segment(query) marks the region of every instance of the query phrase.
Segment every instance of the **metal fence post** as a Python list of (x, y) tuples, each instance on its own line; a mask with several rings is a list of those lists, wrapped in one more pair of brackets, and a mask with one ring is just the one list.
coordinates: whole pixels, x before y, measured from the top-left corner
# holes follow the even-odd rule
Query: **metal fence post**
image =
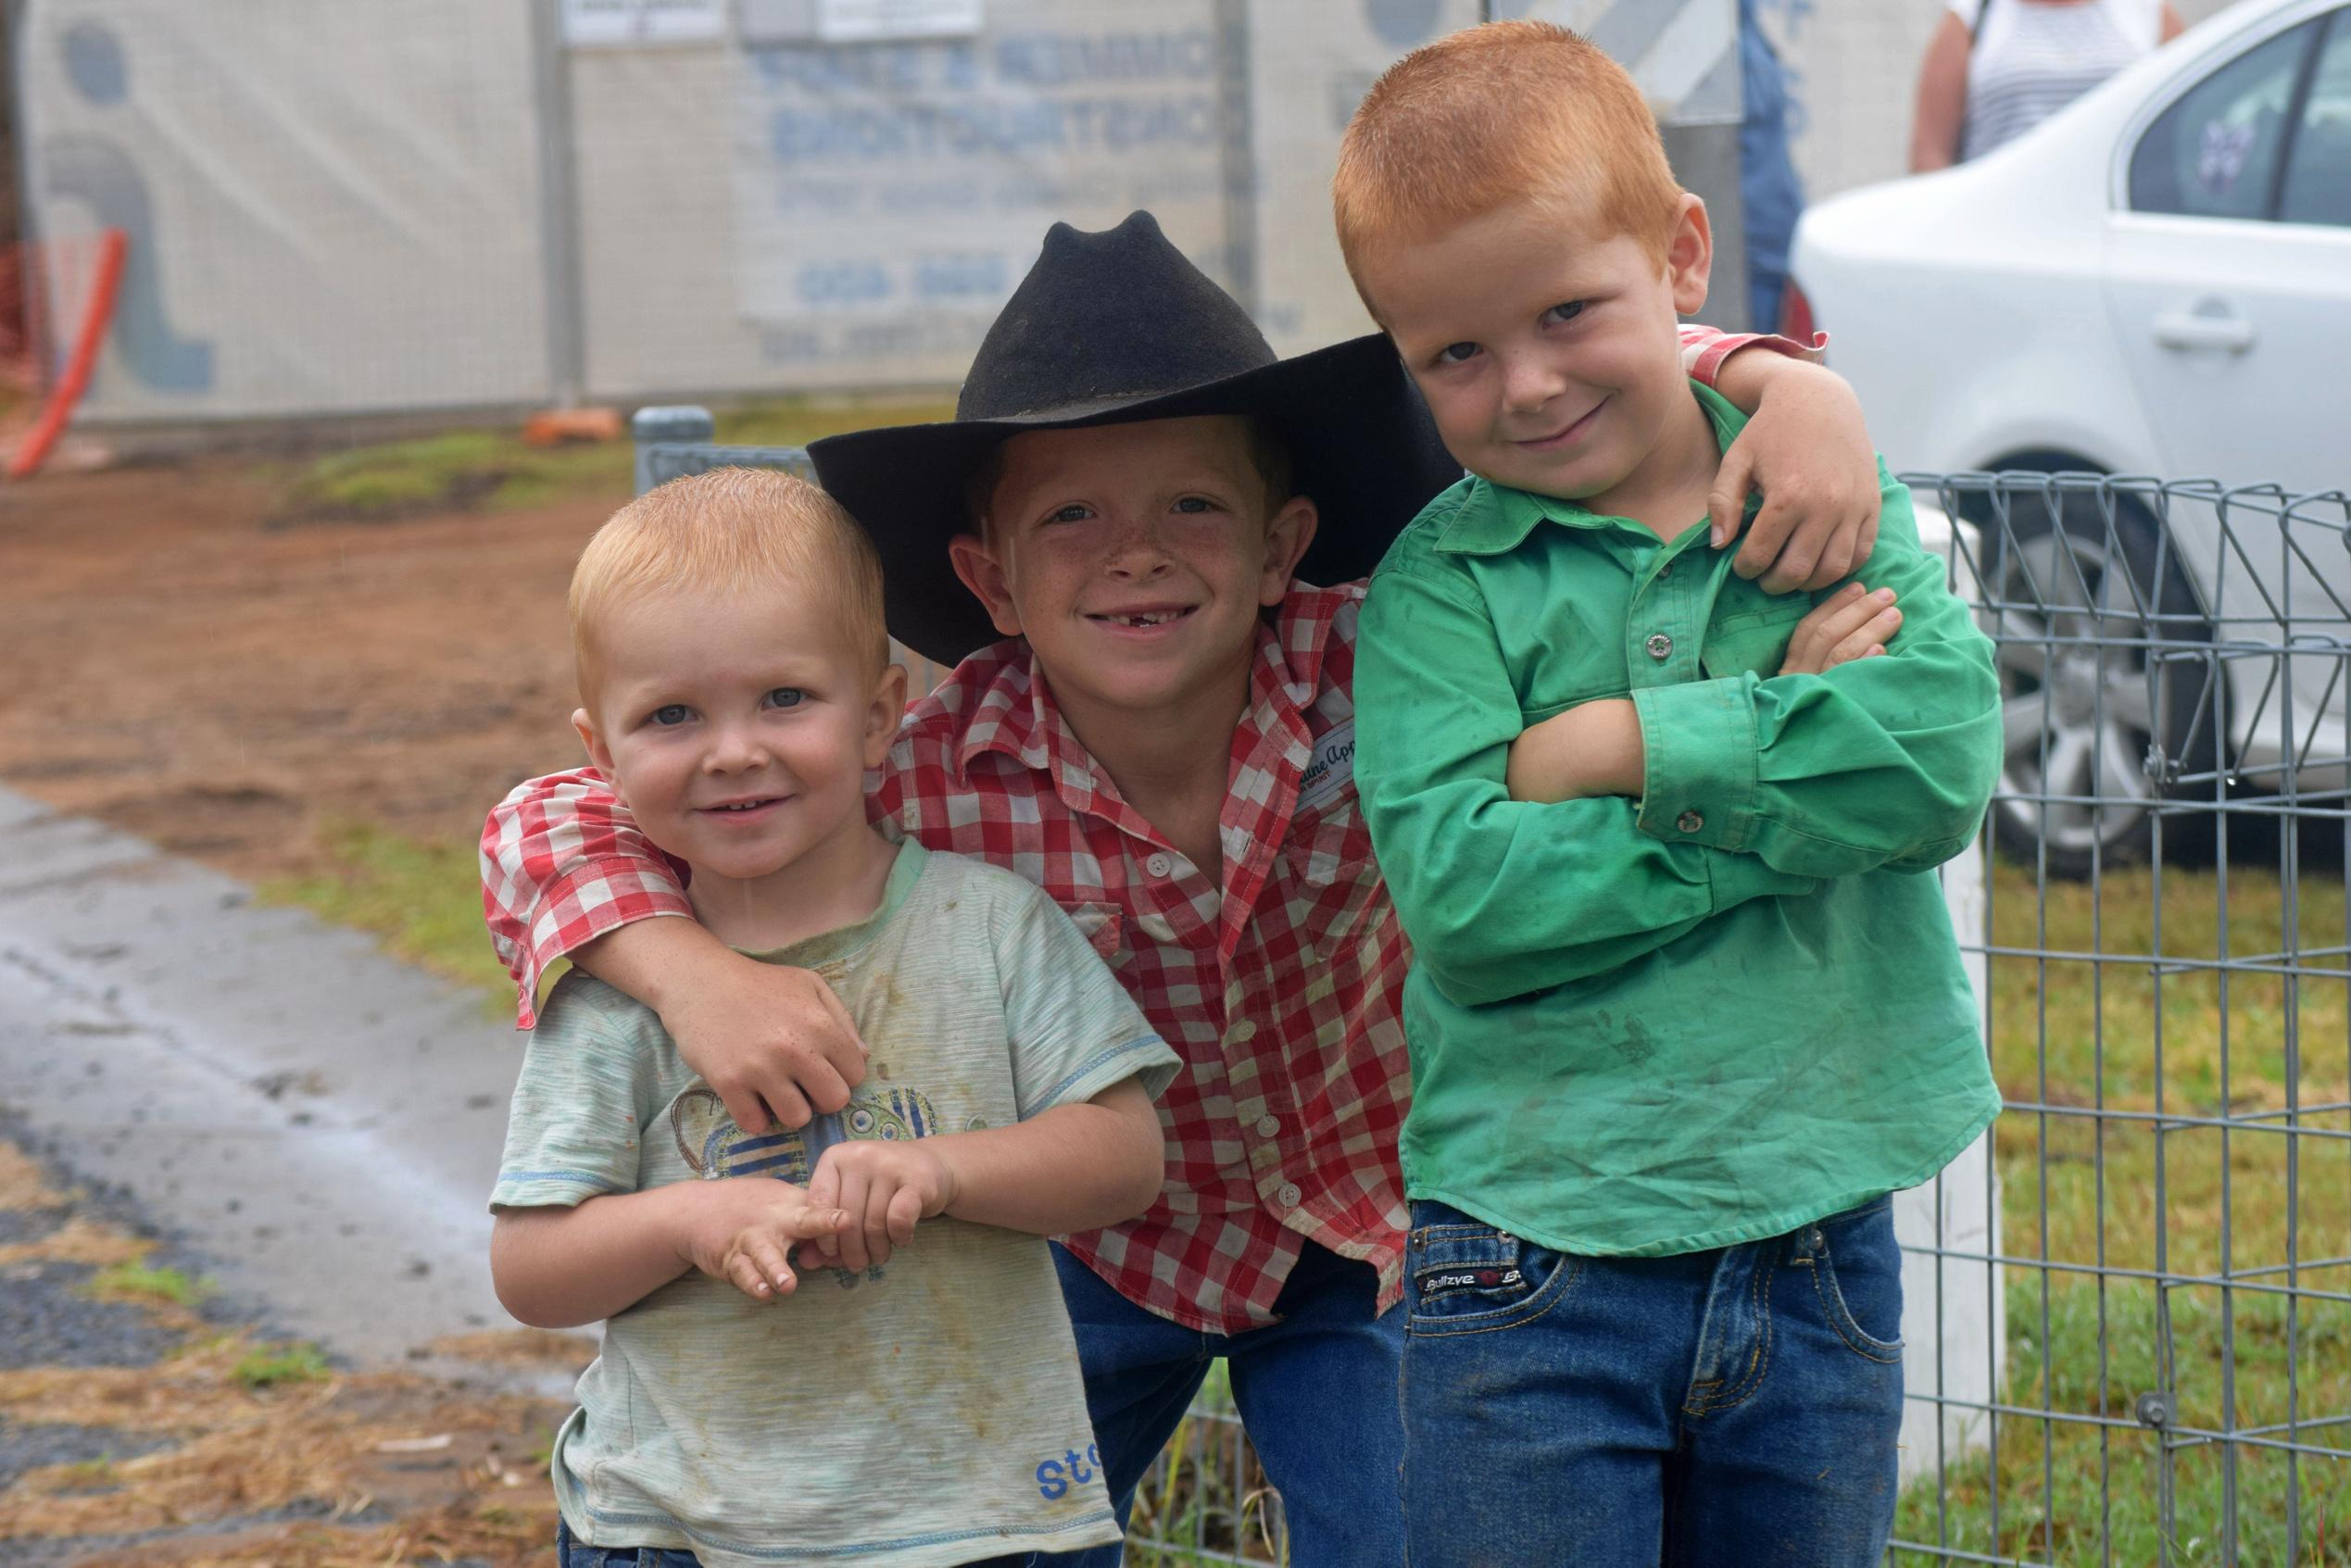
[(585, 397), (585, 348), (573, 128), (571, 107), (568, 56), (562, 29), (562, 0), (534, 0), (532, 9), (533, 85), (539, 143), (540, 240), (546, 308), (548, 381), (551, 398), (559, 407), (577, 407)]
[(631, 421), (631, 433), (635, 447), (635, 490), (640, 495), (656, 484), (650, 448), (657, 444), (708, 444), (715, 438), (715, 420), (709, 409), (697, 405), (647, 407), (636, 411)]

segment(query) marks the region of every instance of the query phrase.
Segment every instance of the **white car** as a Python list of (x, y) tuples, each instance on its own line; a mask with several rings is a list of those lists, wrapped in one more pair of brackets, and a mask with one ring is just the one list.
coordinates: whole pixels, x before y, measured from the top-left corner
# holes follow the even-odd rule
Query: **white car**
[(2351, 362), (2351, 0), (2240, 0), (1980, 161), (1831, 198), (1805, 213), (1793, 242), (1788, 324), (1831, 333), (1830, 363), (1857, 388), (1880, 446), (1896, 470), (2026, 470), (2219, 481), (2209, 503), (2179, 489), (2065, 482), (1962, 498), (1985, 534), (1984, 571), (2001, 610), (2011, 751), (1996, 826), (2011, 846), (2037, 845), (2066, 872), (2138, 846), (2158, 791), (2217, 800), (2226, 779), (2273, 795), (2342, 788), (2351, 566), (2343, 505), (2241, 494), (2223, 506), (2227, 487), (2270, 485), (2286, 494), (2351, 490), (2351, 427), (2343, 384)]

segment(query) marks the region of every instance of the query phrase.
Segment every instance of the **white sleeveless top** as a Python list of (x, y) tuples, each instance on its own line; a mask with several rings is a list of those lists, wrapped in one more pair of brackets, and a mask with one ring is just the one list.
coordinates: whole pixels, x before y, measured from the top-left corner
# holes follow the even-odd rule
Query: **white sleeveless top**
[(2044, 4), (2028, 0), (1949, 0), (1949, 7), (1963, 24), (1976, 30), (1969, 60), (1961, 158), (1970, 160), (2024, 132), (2156, 46), (2160, 36), (2163, 0), (2076, 0), (2064, 4)]

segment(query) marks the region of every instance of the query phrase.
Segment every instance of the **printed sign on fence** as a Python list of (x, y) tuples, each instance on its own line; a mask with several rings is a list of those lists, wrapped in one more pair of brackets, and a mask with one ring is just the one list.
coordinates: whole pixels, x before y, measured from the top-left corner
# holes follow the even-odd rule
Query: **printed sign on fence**
[(980, 31), (983, 19), (982, 0), (817, 0), (816, 36), (825, 43), (840, 43), (974, 35)]
[(562, 0), (562, 32), (565, 43), (572, 46), (610, 47), (659, 44), (714, 42), (726, 36), (726, 0)]
[(761, 324), (770, 363), (798, 366), (943, 353), (961, 363), (1025, 272), (1051, 221), (1101, 229), (1145, 207), (1211, 275), (1222, 275), (1224, 161), (1218, 110), (1219, 52), (1208, 0), (1106, 6), (1072, 0), (998, 0), (982, 37), (748, 49), (741, 61), (736, 147), (738, 298), (744, 314)]

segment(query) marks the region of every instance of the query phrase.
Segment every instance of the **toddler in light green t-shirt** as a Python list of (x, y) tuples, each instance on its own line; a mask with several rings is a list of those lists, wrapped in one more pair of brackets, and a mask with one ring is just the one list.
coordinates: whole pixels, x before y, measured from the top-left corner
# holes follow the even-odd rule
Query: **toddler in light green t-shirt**
[(1161, 1183), (1162, 1137), (1151, 1101), (1177, 1062), (1063, 913), (1027, 882), (974, 861), (889, 842), (865, 822), (861, 776), (883, 759), (904, 699), (904, 671), (887, 661), (878, 564), (857, 525), (815, 488), (777, 473), (732, 470), (671, 483), (622, 508), (584, 553), (571, 593), (583, 741), (650, 838), (689, 867), (698, 921), (742, 951), (823, 974), (872, 1052), (865, 1079), (846, 1105), (799, 1129), (747, 1134), (680, 1057), (653, 1010), (580, 973), (549, 996), (518, 1083), (494, 1204), (493, 1273), (501, 1299), (522, 1322), (550, 1328), (609, 1320), (550, 1462), (562, 1515), (560, 1549), (659, 1549), (717, 1566), (854, 1561), (931, 1568), (1115, 1542), (1119, 1534), (1093, 1449), (1075, 1350), (1045, 1236), (1121, 1222), (1149, 1206)]

